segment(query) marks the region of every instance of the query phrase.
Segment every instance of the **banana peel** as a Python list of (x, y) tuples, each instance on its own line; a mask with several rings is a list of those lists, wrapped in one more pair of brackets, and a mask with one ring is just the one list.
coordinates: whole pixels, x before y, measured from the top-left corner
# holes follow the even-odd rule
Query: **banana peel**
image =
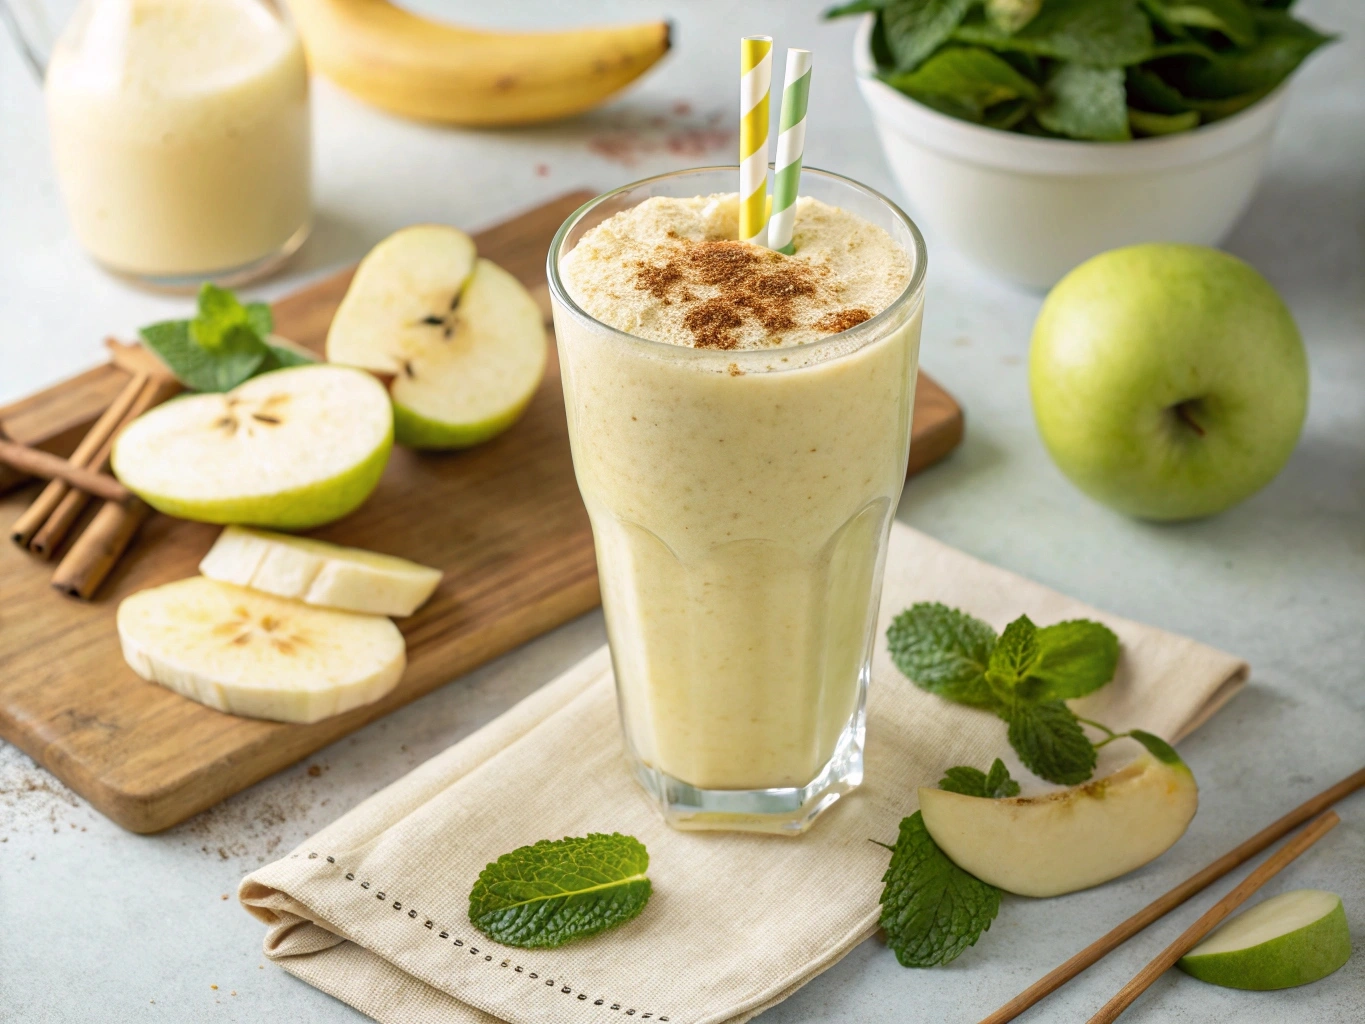
[(671, 25), (667, 21), (533, 33), (494, 32), (435, 21), (402, 9), (385, 0), (287, 0), (311, 66), (360, 99), (403, 117), (469, 127), (522, 125), (568, 117), (600, 104), (653, 66), (670, 49)]

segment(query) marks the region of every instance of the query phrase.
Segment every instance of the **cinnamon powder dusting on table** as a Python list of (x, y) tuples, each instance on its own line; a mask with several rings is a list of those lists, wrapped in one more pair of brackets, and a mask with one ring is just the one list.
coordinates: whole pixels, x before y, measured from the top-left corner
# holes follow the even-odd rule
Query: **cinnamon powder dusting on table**
[[(694, 347), (727, 350), (740, 347), (739, 331), (749, 322), (757, 323), (772, 337), (794, 329), (814, 314), (821, 283), (819, 268), (789, 259), (772, 250), (734, 240), (710, 240), (695, 242), (676, 240), (671, 245), (660, 246), (662, 262), (638, 261), (635, 286), (668, 305), (676, 301), (690, 306), (683, 318), (683, 327), (692, 334)], [(840, 310), (823, 317), (816, 329), (829, 332), (847, 328), (823, 326), (827, 323), (848, 322), (850, 326), (869, 318), (865, 310)], [(714, 295), (698, 296), (700, 290), (714, 290)]]

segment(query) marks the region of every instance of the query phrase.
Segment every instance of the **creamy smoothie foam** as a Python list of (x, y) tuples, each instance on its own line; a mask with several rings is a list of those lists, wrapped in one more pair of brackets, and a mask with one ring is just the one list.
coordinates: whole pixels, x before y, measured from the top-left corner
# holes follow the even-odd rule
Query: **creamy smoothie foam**
[(913, 273), (908, 255), (882, 228), (845, 211), (806, 197), (797, 202), (794, 257), (736, 241), (738, 204), (735, 195), (682, 198), (653, 197), (593, 227), (559, 263), (564, 287), (579, 306), (605, 325), (667, 346), (631, 342), (567, 316), (557, 322), (576, 471), (593, 524), (606, 614), (627, 736), (643, 764), (693, 786), (721, 791), (803, 787), (818, 775), (851, 730), (875, 623), (885, 537), (904, 480), (919, 332), (919, 309), (888, 330), (838, 334), (876, 316), (904, 293)]

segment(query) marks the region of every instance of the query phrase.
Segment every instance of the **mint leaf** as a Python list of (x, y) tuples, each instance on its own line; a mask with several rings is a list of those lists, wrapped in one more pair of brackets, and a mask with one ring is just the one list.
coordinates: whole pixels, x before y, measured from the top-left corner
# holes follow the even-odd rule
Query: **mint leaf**
[(912, 71), (945, 42), (967, 13), (975, 0), (898, 0), (885, 6), (881, 15), (887, 44), (895, 61), (895, 69), (906, 72)]
[(906, 967), (929, 967), (949, 963), (977, 941), (999, 912), (1000, 891), (957, 867), (936, 845), (923, 823), (920, 811), (901, 821), (899, 833), (884, 880), (884, 889), (880, 899), (882, 910), (879, 922), (899, 962)]
[(970, 766), (955, 766), (947, 769), (938, 784), (938, 789), (974, 797), (987, 797), (987, 773)]
[(1101, 68), (1078, 63), (1065, 62), (1059, 65), (1048, 81), (1043, 100), (1034, 113), (1041, 125), (1057, 134), (1077, 139), (1099, 141), (1122, 141), (1131, 138), (1127, 114), (1127, 102), (1124, 70), (1119, 67)]
[(1021, 790), (1019, 784), (1011, 778), (1007, 768), (1001, 759), (995, 758), (986, 779), (986, 795), (992, 798), (1005, 798), (1017, 796)]
[(1021, 99), (1032, 100), (1039, 94), (1037, 85), (1014, 69), (1008, 62), (987, 50), (973, 47), (952, 47), (939, 51), (914, 72), (891, 75), (885, 79), (893, 87), (938, 110), (963, 119), (980, 122), (985, 119), (987, 109), (999, 104)]
[(845, 3), (828, 9), (822, 14), (825, 19), (833, 19), (849, 15), (881, 11), (896, 0), (852, 0), (852, 2)]
[(273, 329), (273, 315), (270, 307), (267, 303), (254, 302), (245, 304), (244, 309), (247, 323), (262, 341), (267, 341)]
[(1037, 629), (1027, 616), (1022, 616), (1008, 624), (991, 654), (988, 666), (988, 679), (998, 696), (1008, 697), (1031, 672), (1038, 659), (1039, 653), (1036, 637)]
[(1020, 30), (1011, 35), (990, 23), (982, 13), (970, 14), (952, 34), (952, 40), (999, 50), (1013, 50), (1061, 60), (1106, 67), (1119, 67), (1140, 62), (1147, 57), (1154, 41), (1150, 23), (1139, 7), (1138, 0), (1046, 0), (1039, 13)]
[(1160, 761), (1167, 764), (1183, 764), (1183, 761), (1173, 747), (1165, 741), (1151, 733), (1135, 729), (1126, 734), (1141, 744), (1155, 757)]
[(206, 349), (191, 337), (190, 321), (169, 321), (145, 326), (139, 331), (143, 341), (167, 366), (184, 385), (192, 390), (206, 392), (221, 392), (230, 390), (254, 374), (266, 359), (269, 350), (253, 335), (248, 335), (251, 341), (244, 343), (240, 334), (224, 339), (217, 350)]
[(1042, 6), (1042, 0), (986, 0), (985, 5), (986, 18), (994, 27), (1007, 34), (1015, 33), (1030, 22), (1038, 13)]
[(997, 758), (993, 763), (988, 774), (970, 766), (958, 766), (947, 769), (937, 788), (974, 797), (996, 798), (1017, 796), (1020, 790), (1019, 784), (1011, 778), (1007, 768), (1001, 759)]
[(1189, 28), (1217, 31), (1237, 46), (1248, 46), (1256, 41), (1258, 33), (1251, 11), (1242, 0), (1143, 0), (1143, 6), (1157, 23), (1170, 34), (1182, 37)]
[(985, 673), (996, 639), (993, 629), (988, 624), (940, 603), (917, 603), (896, 617), (889, 626), (887, 636), (890, 655), (897, 668), (919, 687), (950, 700), (978, 707), (993, 707), (995, 699), (985, 679)]
[(999, 713), (1008, 723), (1008, 738), (1011, 745), (1027, 768), (1039, 777), (1056, 784), (1073, 785), (1089, 779), (1093, 773), (1097, 757), (1095, 748), (1085, 734), (1075, 715), (1060, 701), (1037, 702), (1025, 700), (1017, 700), (1001, 708)]
[(1127, 81), (1130, 101), (1139, 103), (1145, 108), (1160, 114), (1172, 115), (1193, 111), (1199, 113), (1201, 122), (1229, 116), (1259, 100), (1265, 95), (1266, 90), (1255, 91), (1221, 99), (1204, 99), (1185, 96), (1147, 66), (1128, 68)]
[(1227, 99), (1246, 94), (1265, 94), (1287, 77), (1316, 49), (1334, 38), (1325, 34), (1281, 11), (1259, 10), (1252, 13), (1260, 36), (1252, 46), (1220, 52), (1211, 60), (1194, 57), (1175, 57), (1157, 62), (1157, 68), (1164, 79), (1186, 96), (1208, 99)]
[(646, 873), (649, 859), (645, 846), (631, 836), (598, 833), (554, 841), (544, 840), (503, 855), (482, 871), (470, 894), (469, 918), (476, 928), (496, 942), (526, 948), (554, 947), (611, 929), (639, 915), (652, 893)]
[(1117, 636), (1102, 624), (1087, 620), (1070, 620), (1038, 629), (1034, 637), (1038, 653), (1029, 673), (1032, 683), (1030, 695), (1038, 700), (1066, 700), (1081, 697), (1102, 687), (1111, 681), (1116, 671), (1119, 655), (1119, 642)]
[(1173, 134), (1190, 130), (1198, 126), (1200, 119), (1198, 112), (1192, 110), (1181, 114), (1159, 114), (1133, 108), (1129, 108), (1128, 113), (1129, 126), (1135, 136), (1149, 137)]
[(319, 360), (309, 355), (289, 347), (267, 344), (268, 356), (257, 372), (262, 373), (277, 369), (311, 364)]
[(260, 340), (253, 328), (246, 311), (232, 292), (206, 282), (201, 287), (198, 298), (198, 314), (191, 322), (190, 334), (194, 341), (207, 350), (214, 351), (222, 348), (230, 334), (244, 332)]
[(1161, 78), (1158, 74), (1149, 68), (1141, 66), (1127, 68), (1126, 75), (1126, 84), (1130, 99), (1139, 103), (1146, 108), (1157, 113), (1171, 115), (1183, 113), (1194, 109), (1180, 92)]

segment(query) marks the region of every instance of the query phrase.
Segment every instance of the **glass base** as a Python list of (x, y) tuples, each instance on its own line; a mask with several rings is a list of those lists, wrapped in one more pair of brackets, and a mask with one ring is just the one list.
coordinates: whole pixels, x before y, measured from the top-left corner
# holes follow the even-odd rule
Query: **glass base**
[(633, 751), (627, 751), (637, 780), (656, 802), (668, 825), (680, 830), (744, 831), (794, 836), (807, 832), (821, 813), (862, 783), (864, 767), (865, 709), (863, 701), (841, 735), (834, 754), (817, 776), (803, 787), (750, 790), (709, 790), (696, 787), (642, 762)]
[(310, 234), (312, 223), (302, 225), (277, 251), (245, 264), (224, 269), (183, 274), (147, 274), (129, 271), (114, 267), (97, 259), (94, 261), (104, 270), (117, 278), (142, 288), (167, 294), (195, 294), (206, 281), (225, 288), (235, 288), (264, 277), (275, 271), (298, 251)]

